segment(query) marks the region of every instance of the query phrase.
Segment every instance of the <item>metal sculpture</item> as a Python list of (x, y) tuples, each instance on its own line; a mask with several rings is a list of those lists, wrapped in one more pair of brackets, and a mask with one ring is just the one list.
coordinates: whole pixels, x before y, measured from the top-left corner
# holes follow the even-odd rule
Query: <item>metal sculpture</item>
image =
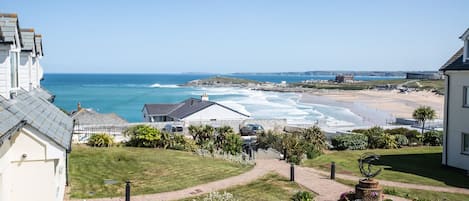
[(381, 173), (382, 169), (382, 168), (376, 169), (378, 170), (373, 171), (374, 167), (373, 162), (379, 160), (379, 158), (380, 156), (376, 154), (367, 152), (369, 153), (363, 153), (359, 160), (359, 168), (362, 175), (368, 180), (369, 180), (375, 177)]

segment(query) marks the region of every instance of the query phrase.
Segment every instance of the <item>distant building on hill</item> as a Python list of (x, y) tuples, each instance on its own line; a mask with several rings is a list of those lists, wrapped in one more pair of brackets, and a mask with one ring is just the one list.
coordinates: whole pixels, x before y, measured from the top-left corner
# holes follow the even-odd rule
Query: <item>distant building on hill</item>
[(39, 86), (43, 76), (43, 71), (39, 61), (43, 57), (42, 46), (42, 36), (35, 33), (34, 29), (20, 29), (17, 14), (0, 14), (0, 201), (27, 201), (34, 200), (63, 201), (67, 179), (67, 155), (71, 150), (71, 141), (73, 126), (73, 120), (53, 104), (54, 96)]
[(341, 75), (336, 75), (335, 80), (337, 83), (341, 83), (352, 82), (354, 80), (354, 76), (352, 75), (347, 75), (339, 74)]
[(240, 112), (223, 105), (208, 100), (208, 97), (205, 93), (200, 99), (190, 98), (179, 103), (173, 104), (145, 104), (142, 110), (144, 122), (157, 122), (180, 121), (204, 121), (227, 120), (241, 120), (249, 118), (249, 115)]
[(464, 41), (464, 47), (460, 49), (439, 69), (441, 70), (445, 76), (445, 103), (443, 145), (442, 164), (448, 166), (455, 167), (467, 170), (469, 174), (469, 126), (467, 122), (469, 118), (469, 30), (468, 28), (460, 38), (460, 39)]
[(439, 73), (406, 73), (406, 79), (412, 79), (429, 80), (441, 80), (443, 75)]

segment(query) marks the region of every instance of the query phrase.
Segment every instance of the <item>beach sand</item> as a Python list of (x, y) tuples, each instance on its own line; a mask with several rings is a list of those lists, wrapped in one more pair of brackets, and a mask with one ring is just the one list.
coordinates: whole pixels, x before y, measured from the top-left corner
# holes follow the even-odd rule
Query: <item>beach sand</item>
[(348, 108), (356, 114), (362, 117), (365, 123), (380, 125), (392, 121), (397, 117), (412, 118), (413, 111), (418, 107), (423, 105), (432, 107), (436, 111), (438, 120), (443, 118), (444, 96), (438, 95), (431, 92), (424, 91), (405, 93), (400, 93), (396, 90), (390, 91), (366, 90), (352, 91), (324, 90), (322, 91), (307, 93), (303, 93), (300, 101), (304, 103), (335, 105)]

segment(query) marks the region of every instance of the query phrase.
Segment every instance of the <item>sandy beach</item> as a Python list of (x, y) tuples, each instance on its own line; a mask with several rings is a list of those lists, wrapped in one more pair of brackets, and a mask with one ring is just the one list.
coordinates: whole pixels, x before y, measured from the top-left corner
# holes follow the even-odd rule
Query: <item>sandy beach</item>
[(303, 93), (300, 101), (304, 103), (320, 104), (335, 105), (348, 108), (353, 112), (363, 118), (363, 121), (372, 124), (384, 124), (393, 120), (397, 117), (412, 118), (412, 112), (418, 107), (422, 105), (430, 106), (436, 111), (438, 120), (439, 119), (443, 118), (444, 96), (434, 94), (433, 92), (424, 91), (405, 93), (400, 93), (398, 90), (388, 91), (368, 90), (352, 91), (326, 90), (307, 93)]

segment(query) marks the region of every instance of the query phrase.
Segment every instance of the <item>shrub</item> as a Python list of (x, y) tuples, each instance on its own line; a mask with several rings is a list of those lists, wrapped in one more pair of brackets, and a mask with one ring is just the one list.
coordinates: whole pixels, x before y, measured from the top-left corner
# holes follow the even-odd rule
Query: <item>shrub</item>
[(396, 142), (399, 147), (406, 146), (409, 144), (409, 141), (405, 135), (397, 134), (395, 136), (394, 134), (395, 140)]
[(394, 149), (398, 148), (398, 145), (395, 139), (395, 136), (391, 135), (387, 133), (386, 133), (382, 135), (382, 146), (383, 146), (382, 148), (390, 149)]
[(271, 148), (283, 153), (282, 138), (282, 134), (276, 133), (272, 132), (274, 131), (269, 130), (269, 131), (257, 134), (257, 147), (259, 148), (266, 149)]
[(157, 147), (159, 141), (161, 137), (161, 134), (159, 130), (149, 126), (145, 125), (139, 125), (128, 128), (124, 132), (124, 136), (130, 136), (130, 140), (128, 141), (127, 145), (131, 146), (140, 147)]
[(345, 134), (334, 136), (331, 140), (332, 144), (336, 150), (363, 150), (367, 148), (368, 144), (368, 137), (365, 135), (357, 133), (352, 133), (354, 134)]
[(367, 129), (355, 129), (350, 132), (355, 133), (359, 133), (364, 134), (369, 130)]
[(443, 133), (440, 131), (429, 131), (425, 133), (424, 134), (423, 139), (423, 143), (428, 145), (435, 146), (441, 146), (443, 142)]
[(304, 191), (300, 191), (296, 193), (292, 196), (291, 200), (294, 201), (313, 201), (313, 197), (310, 192)]
[(402, 127), (398, 127), (400, 128), (387, 129), (383, 132), (388, 133), (392, 135), (404, 135), (410, 131), (412, 130)]
[(409, 144), (416, 144), (418, 145), (422, 143), (422, 137), (423, 137), (421, 133), (415, 130), (409, 130), (409, 131), (405, 133), (405, 135), (409, 141)]
[(383, 141), (384, 130), (380, 127), (375, 127), (368, 129), (365, 133), (365, 134), (368, 138), (368, 147), (372, 149), (381, 148), (383, 148), (385, 145)]
[(243, 142), (240, 136), (236, 134), (232, 133), (231, 134), (227, 134), (223, 146), (223, 150), (224, 152), (232, 155), (236, 155), (242, 152), (242, 148)]
[(203, 198), (201, 199), (193, 199), (193, 201), (239, 201), (233, 195), (233, 194), (226, 192), (222, 193), (216, 192), (211, 192)]
[(108, 134), (103, 133), (101, 134), (95, 134), (91, 135), (87, 143), (89, 146), (98, 147), (109, 147), (113, 145), (114, 143), (114, 137)]

